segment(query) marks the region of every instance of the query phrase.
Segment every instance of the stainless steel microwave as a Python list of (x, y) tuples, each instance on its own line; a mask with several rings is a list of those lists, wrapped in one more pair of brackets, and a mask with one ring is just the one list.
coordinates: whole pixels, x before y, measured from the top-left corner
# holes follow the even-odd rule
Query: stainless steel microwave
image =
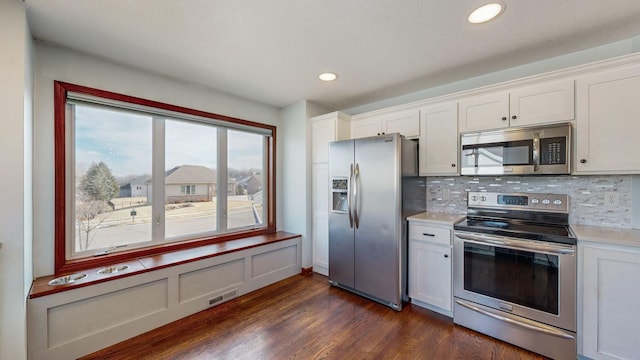
[(571, 124), (564, 124), (527, 128), (508, 129), (493, 131), (466, 133), (461, 135), (461, 150), (460, 155), (461, 175), (531, 175), (570, 174)]

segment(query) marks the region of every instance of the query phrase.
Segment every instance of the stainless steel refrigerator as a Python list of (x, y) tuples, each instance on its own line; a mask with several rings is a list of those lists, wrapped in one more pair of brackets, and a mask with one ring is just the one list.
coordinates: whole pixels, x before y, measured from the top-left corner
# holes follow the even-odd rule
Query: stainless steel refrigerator
[(329, 171), (331, 191), (329, 222), (329, 283), (362, 295), (398, 310), (402, 310), (402, 300), (406, 299), (407, 243), (406, 234), (407, 230), (406, 217), (424, 211), (426, 207), (426, 191), (425, 178), (418, 177), (417, 143), (406, 139), (397, 133), (378, 136), (330, 143)]

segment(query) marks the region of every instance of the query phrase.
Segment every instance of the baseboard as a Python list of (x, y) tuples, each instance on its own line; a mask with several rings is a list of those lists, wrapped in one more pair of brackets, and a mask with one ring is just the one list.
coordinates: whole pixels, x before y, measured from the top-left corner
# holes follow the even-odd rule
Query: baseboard
[(301, 271), (301, 274), (305, 276), (311, 275), (313, 271), (313, 267), (309, 267), (305, 268), (303, 267)]

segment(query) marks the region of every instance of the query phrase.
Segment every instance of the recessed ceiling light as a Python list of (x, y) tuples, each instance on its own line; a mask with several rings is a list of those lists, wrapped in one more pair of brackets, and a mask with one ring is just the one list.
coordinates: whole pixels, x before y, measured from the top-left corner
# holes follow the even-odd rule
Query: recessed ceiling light
[(337, 79), (337, 75), (334, 73), (326, 72), (328, 73), (323, 73), (318, 76), (319, 79), (323, 81), (333, 81)]
[(473, 24), (482, 23), (486, 22), (494, 18), (500, 14), (504, 10), (504, 6), (499, 3), (491, 3), (482, 6), (473, 11), (468, 17), (468, 21)]

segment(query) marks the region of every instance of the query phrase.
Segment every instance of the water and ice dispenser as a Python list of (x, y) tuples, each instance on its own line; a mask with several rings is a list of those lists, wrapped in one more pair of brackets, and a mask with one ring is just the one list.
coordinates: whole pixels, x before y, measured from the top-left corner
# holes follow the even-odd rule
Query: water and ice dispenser
[(343, 213), (347, 213), (348, 209), (348, 178), (336, 177), (332, 179), (332, 212)]

